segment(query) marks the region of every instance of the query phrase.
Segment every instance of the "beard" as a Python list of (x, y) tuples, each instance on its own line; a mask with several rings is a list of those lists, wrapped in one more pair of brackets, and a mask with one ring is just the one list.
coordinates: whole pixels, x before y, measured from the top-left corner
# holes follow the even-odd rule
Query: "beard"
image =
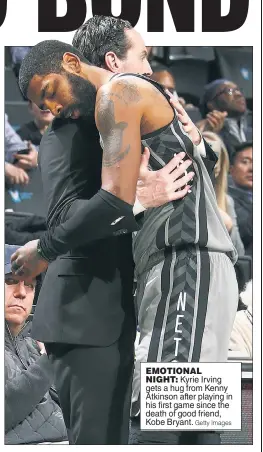
[(94, 118), (95, 114), (96, 94), (97, 94), (95, 86), (92, 83), (81, 77), (71, 73), (65, 72), (67, 79), (71, 88), (71, 92), (73, 101), (68, 107), (63, 110), (61, 117), (64, 118), (68, 118), (76, 111), (80, 112), (80, 117), (90, 118), (88, 119)]
[(228, 117), (233, 117), (233, 118), (237, 117), (237, 118), (242, 116), (245, 113), (246, 107), (243, 109), (242, 107), (240, 110), (239, 102), (235, 103), (237, 102), (234, 100), (232, 102), (228, 102), (224, 100), (218, 100), (215, 104), (215, 108), (219, 110), (220, 111), (227, 111), (228, 113)]

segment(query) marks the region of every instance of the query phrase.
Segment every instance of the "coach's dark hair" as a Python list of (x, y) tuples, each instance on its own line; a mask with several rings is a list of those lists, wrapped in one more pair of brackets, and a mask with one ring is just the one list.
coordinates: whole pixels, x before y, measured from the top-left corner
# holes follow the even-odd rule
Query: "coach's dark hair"
[(125, 33), (125, 29), (133, 29), (132, 25), (128, 21), (112, 17), (104, 16), (94, 16), (94, 17), (85, 22), (75, 33), (72, 44), (94, 65), (98, 67), (105, 67), (105, 56), (107, 52), (114, 52), (120, 60), (124, 60), (132, 44)]
[(80, 60), (88, 64), (88, 62), (78, 49), (75, 49), (72, 45), (55, 40), (47, 40), (39, 43), (33, 47), (25, 57), (22, 62), (19, 73), (19, 87), (24, 97), (27, 97), (28, 86), (30, 82), (35, 75), (39, 75), (43, 76), (50, 73), (61, 73), (63, 56), (66, 52), (70, 52), (78, 56)]

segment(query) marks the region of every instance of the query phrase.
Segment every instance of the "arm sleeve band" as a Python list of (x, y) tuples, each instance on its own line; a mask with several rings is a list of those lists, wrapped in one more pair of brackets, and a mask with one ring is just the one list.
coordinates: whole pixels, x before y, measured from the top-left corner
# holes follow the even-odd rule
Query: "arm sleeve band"
[(196, 147), (197, 150), (202, 157), (206, 157), (206, 149), (205, 144), (203, 138), (202, 138), (200, 143)]
[(140, 213), (144, 212), (146, 209), (140, 202), (136, 196), (136, 198), (135, 203), (133, 207), (133, 212), (134, 216), (138, 215)]
[(133, 214), (133, 206), (123, 201), (105, 190), (101, 189), (95, 196), (88, 200), (77, 200), (67, 214), (68, 219), (60, 225), (49, 231), (40, 238), (39, 246), (48, 260), (54, 260), (58, 256), (81, 246), (86, 245), (97, 240), (112, 236), (135, 231), (139, 229)]

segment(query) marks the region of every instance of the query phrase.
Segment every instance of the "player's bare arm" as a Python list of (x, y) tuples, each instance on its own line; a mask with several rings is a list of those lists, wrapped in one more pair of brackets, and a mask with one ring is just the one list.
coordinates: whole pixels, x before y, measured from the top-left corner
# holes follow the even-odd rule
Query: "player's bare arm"
[(102, 178), (102, 188), (128, 203), (133, 204), (135, 200), (136, 188), (141, 160), (141, 122), (142, 118), (144, 101), (137, 84), (126, 80), (117, 80), (102, 87), (98, 93), (97, 98), (95, 115), (97, 127), (101, 136), (103, 147)]

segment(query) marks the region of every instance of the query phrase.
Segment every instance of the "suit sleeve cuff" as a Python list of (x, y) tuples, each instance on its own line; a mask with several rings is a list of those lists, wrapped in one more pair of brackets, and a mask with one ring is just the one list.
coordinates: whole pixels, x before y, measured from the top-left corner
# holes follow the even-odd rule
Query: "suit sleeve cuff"
[(203, 157), (206, 157), (206, 152), (204, 140), (201, 134), (200, 133), (201, 138), (201, 142), (196, 147), (197, 152)]
[(133, 212), (134, 216), (138, 215), (140, 213), (144, 212), (146, 209), (140, 202), (136, 196), (136, 198), (135, 203), (133, 207)]

